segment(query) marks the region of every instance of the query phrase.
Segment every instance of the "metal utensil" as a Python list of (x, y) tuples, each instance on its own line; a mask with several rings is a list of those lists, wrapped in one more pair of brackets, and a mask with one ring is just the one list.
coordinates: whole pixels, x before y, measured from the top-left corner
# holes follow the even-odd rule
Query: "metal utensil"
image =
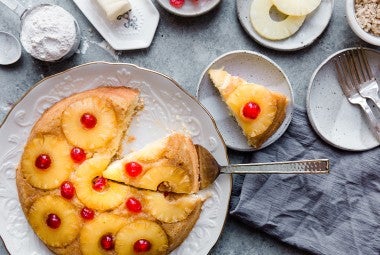
[(6, 32), (1, 31), (0, 34), (0, 65), (7, 65), (15, 63), (21, 56), (21, 47), (20, 43), (17, 38), (10, 34)]
[(341, 87), (343, 92), (348, 100), (352, 104), (356, 104), (360, 106), (367, 117), (370, 128), (373, 133), (378, 141), (380, 141), (380, 120), (376, 118), (376, 117), (372, 111), (365, 98), (362, 97), (354, 86), (354, 82), (350, 68), (349, 61), (347, 55), (343, 53), (334, 58), (334, 61), (339, 83)]
[(214, 180), (218, 177), (220, 173), (235, 174), (233, 173), (250, 174), (325, 174), (329, 173), (329, 160), (327, 159), (306, 160), (281, 162), (261, 163), (239, 164), (224, 166), (220, 166), (211, 153), (201, 145), (195, 145), (197, 151), (200, 168), (200, 180), (202, 189), (207, 187), (214, 182)]
[(364, 50), (360, 48), (361, 49), (353, 49), (348, 51), (347, 54), (349, 68), (351, 80), (353, 84), (358, 91), (361, 96), (367, 98), (371, 99), (376, 105), (380, 110), (380, 98), (378, 94), (379, 90), (379, 86), (373, 74), (368, 62), (366, 54)]

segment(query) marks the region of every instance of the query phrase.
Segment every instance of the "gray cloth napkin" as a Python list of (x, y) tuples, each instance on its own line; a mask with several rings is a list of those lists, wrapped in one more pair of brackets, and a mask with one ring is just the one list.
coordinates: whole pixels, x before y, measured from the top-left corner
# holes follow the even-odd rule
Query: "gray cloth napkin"
[(278, 238), (284, 242), (316, 254), (348, 255), (352, 254), (375, 255), (380, 255), (380, 147), (364, 152), (349, 152), (337, 149), (322, 141), (313, 130), (309, 123), (305, 111), (297, 107), (290, 125), (285, 133), (277, 142), (262, 150), (252, 153), (249, 157), (250, 162), (259, 162), (282, 161), (321, 158), (329, 158), (331, 163), (330, 174), (326, 175), (256, 175), (236, 176), (231, 201), (231, 215), (251, 226)]

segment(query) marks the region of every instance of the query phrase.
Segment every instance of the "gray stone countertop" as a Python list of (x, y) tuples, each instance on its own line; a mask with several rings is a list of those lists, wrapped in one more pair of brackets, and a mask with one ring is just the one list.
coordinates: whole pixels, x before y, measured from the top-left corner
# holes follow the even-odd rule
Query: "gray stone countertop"
[[(82, 32), (82, 42), (78, 52), (71, 58), (63, 62), (52, 64), (48, 64), (32, 59), (24, 50), (20, 60), (9, 66), (0, 66), (0, 87), (1, 91), (0, 110), (0, 123), (4, 120), (6, 115), (15, 103), (40, 79), (86, 62), (101, 61), (131, 63), (166, 74), (180, 83), (190, 94), (195, 95), (197, 83), (203, 69), (214, 59), (224, 53), (234, 50), (250, 50), (259, 52), (273, 59), (285, 72), (289, 78), (295, 92), (295, 103), (304, 107), (307, 89), (311, 75), (321, 62), (328, 56), (337, 51), (348, 47), (359, 46), (371, 47), (357, 37), (351, 30), (346, 21), (344, 8), (345, 0), (336, 0), (333, 15), (329, 25), (322, 35), (310, 47), (294, 52), (280, 52), (263, 47), (250, 38), (241, 26), (237, 18), (236, 1), (232, 0), (222, 0), (218, 6), (207, 14), (198, 17), (188, 18), (181, 18), (167, 12), (154, 2), (160, 14), (160, 21), (151, 45), (146, 49), (127, 51), (114, 51), (104, 46), (104, 40), (83, 14), (71, 0), (44, 0), (25, 0), (21, 2), (28, 6), (39, 3), (52, 3), (62, 6), (72, 14), (77, 19)], [(209, 254), (283, 254), (307, 254), (305, 252), (289, 246), (269, 236), (262, 232), (248, 227), (231, 217), (227, 216), (226, 223), (219, 240)], [(7, 31), (18, 37), (20, 23), (19, 18), (0, 3), (0, 31)], [(247, 154), (233, 151), (228, 151), (232, 163), (242, 163)], [(0, 254), (7, 254), (4, 245), (0, 243)]]

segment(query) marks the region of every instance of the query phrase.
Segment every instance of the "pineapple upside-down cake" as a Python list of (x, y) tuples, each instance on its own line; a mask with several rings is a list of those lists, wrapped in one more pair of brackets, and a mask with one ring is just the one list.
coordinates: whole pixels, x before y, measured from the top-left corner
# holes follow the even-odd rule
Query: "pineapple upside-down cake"
[(187, 236), (198, 219), (204, 199), (195, 194), (199, 189), (199, 166), (195, 148), (190, 138), (180, 133), (174, 133), (120, 159), (119, 152), (121, 142), (135, 113), (142, 107), (138, 90), (125, 87), (101, 87), (73, 95), (60, 101), (47, 110), (34, 125), (27, 142), (18, 168), (16, 180), (21, 205), (28, 221), (39, 238), (56, 254), (90, 254), (166, 254), (178, 247)]

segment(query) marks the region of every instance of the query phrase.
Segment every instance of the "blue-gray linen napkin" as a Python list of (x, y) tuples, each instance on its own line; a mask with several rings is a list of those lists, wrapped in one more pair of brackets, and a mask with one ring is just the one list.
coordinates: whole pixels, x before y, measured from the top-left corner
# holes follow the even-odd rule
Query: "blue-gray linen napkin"
[(310, 126), (306, 113), (302, 108), (296, 107), (291, 124), (285, 133), (277, 142), (266, 148), (249, 155), (249, 162), (264, 162), (324, 158), (329, 158), (331, 165), (329, 175), (252, 175), (238, 176), (235, 180), (233, 193), (231, 199), (231, 209), (230, 214), (247, 224), (263, 231), (285, 242), (315, 254), (348, 255), (352, 254), (375, 255), (380, 255), (380, 147), (363, 152), (350, 152), (337, 149), (329, 145), (319, 138)]

